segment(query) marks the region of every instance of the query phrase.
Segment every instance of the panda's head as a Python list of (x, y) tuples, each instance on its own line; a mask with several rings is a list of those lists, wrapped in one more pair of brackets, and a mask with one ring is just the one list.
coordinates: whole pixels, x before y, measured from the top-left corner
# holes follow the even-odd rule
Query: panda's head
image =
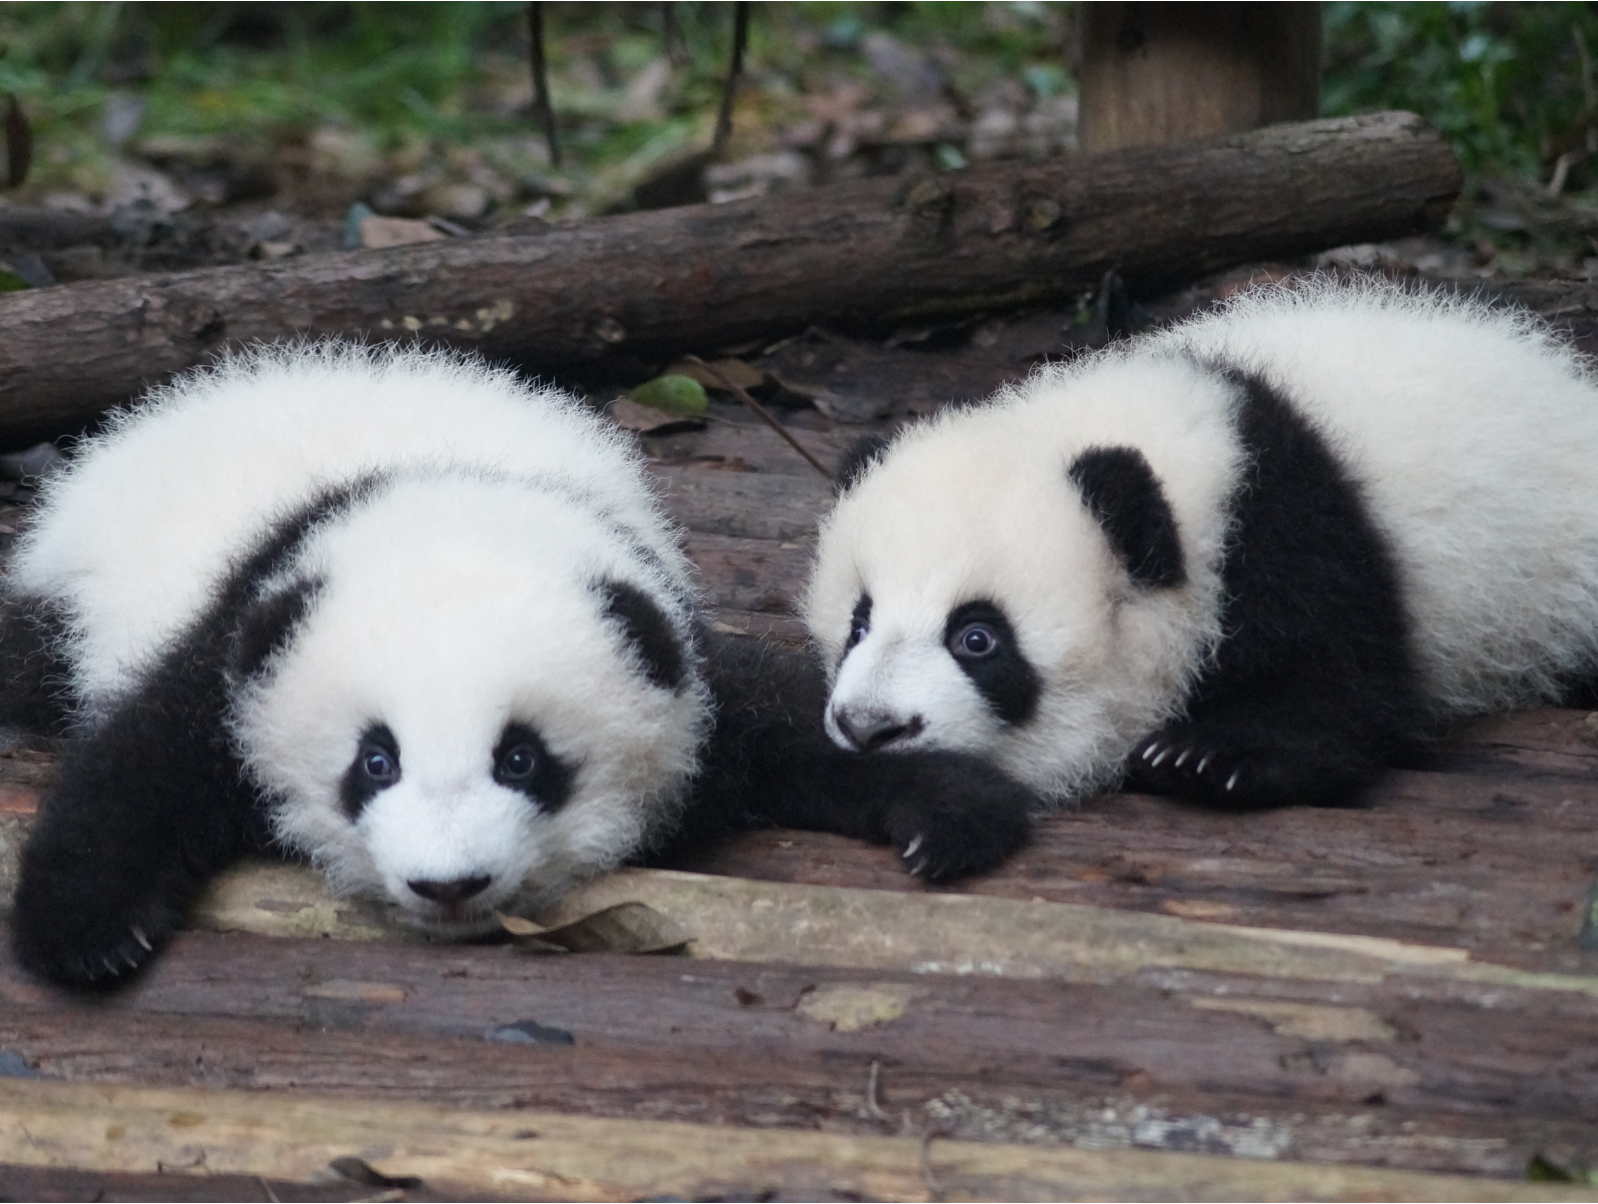
[[(1132, 742), (1180, 707), (1185, 688), (1216, 637), (1219, 552), (1234, 456), (1222, 397), (1209, 421), (1169, 420), (1193, 370), (1179, 366), (1172, 380), (1161, 370), (1123, 381), (1063, 372), (1036, 377), (1022, 393), (909, 429), (883, 451), (849, 462), (852, 476), (822, 530), (805, 616), (833, 676), (825, 727), (838, 746), (861, 751), (949, 747), (990, 756), (1017, 777), (1054, 796), (1073, 796), (1111, 781)], [(1153, 462), (1181, 465), (1170, 475)]]
[(634, 544), (608, 517), (551, 489), (445, 475), (387, 485), (311, 535), (291, 565), (263, 590), (242, 627), (242, 678), (231, 726), (250, 771), (272, 800), (275, 831), (282, 844), (315, 860), (343, 889), (385, 894), (412, 923), (457, 935), (483, 926), (506, 905), (538, 907), (637, 851), (674, 818), (708, 720), (709, 706), (692, 637), (691, 605), (675, 569)]

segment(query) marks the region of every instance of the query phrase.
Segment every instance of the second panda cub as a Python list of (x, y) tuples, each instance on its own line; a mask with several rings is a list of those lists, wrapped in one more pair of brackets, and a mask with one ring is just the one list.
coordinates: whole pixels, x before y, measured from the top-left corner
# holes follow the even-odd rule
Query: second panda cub
[(823, 530), (806, 611), (832, 675), (826, 729), (841, 747), (864, 750), (956, 749), (983, 754), (1042, 792), (1062, 799), (1127, 782), (1226, 806), (1344, 802), (1412, 739), (1448, 717), (1556, 700), (1598, 670), (1598, 387), (1583, 360), (1524, 316), (1380, 285), (1322, 282), (1252, 292), (1218, 311), (1086, 359), (1046, 368), (982, 406), (948, 413), (856, 458)]

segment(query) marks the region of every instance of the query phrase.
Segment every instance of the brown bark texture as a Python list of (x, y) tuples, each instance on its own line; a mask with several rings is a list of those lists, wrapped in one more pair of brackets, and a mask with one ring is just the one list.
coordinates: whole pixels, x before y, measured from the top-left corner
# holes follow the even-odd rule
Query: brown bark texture
[(1107, 2), (1081, 5), (1081, 139), (1084, 149), (1095, 151), (1203, 137), (1314, 117), (1318, 109), (1321, 56), (1320, 4), (1276, 2), (1265, 3)]
[(77, 284), (6, 295), (0, 304), (0, 442), (64, 433), (92, 421), (101, 411), (230, 347), (295, 335), (417, 339), (471, 348), (539, 372), (620, 356), (642, 359), (790, 333), (816, 323), (874, 327), (1021, 305), (1074, 295), (1115, 267), (1133, 290), (1146, 293), (1241, 262), (1405, 235), (1437, 227), (1462, 186), (1458, 165), (1440, 134), (1410, 113), (1384, 113), (1282, 126), (1217, 139), (902, 180), (865, 180), (753, 201), (624, 215), (533, 235), (488, 237)]

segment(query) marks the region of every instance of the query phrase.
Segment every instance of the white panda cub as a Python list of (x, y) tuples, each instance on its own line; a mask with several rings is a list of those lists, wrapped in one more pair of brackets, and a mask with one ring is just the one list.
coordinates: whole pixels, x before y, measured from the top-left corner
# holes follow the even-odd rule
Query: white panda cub
[[(24, 965), (57, 982), (111, 984), (148, 960), (206, 878), (250, 848), (277, 847), (313, 860), (339, 889), (384, 896), (413, 924), (451, 936), (480, 931), (512, 900), (535, 906), (632, 856), (761, 821), (822, 828), (928, 850), (933, 876), (980, 868), (1025, 840), (1029, 793), (979, 760), (941, 756), (890, 772), (832, 747), (820, 726), (826, 683), (813, 660), (711, 642), (698, 617), (691, 569), (625, 438), (560, 392), (527, 387), (511, 373), (445, 354), (325, 344), (259, 351), (178, 380), (86, 442), (68, 471), (48, 484), (11, 568), (0, 625), (4, 719), (58, 718), (72, 737), (25, 852), (13, 916), (13, 941)], [(998, 840), (970, 838), (988, 805), (1012, 817)]]
[(1043, 793), (1063, 800), (1128, 780), (1133, 786), (1235, 807), (1346, 802), (1406, 745), (1449, 717), (1556, 700), (1598, 670), (1598, 385), (1585, 361), (1526, 315), (1374, 282), (1318, 281), (1251, 291), (1216, 311), (1068, 364), (1046, 366), (981, 406), (948, 412), (853, 456), (821, 536), (805, 614), (832, 675), (826, 727), (841, 748), (899, 751), (947, 748), (982, 754)]

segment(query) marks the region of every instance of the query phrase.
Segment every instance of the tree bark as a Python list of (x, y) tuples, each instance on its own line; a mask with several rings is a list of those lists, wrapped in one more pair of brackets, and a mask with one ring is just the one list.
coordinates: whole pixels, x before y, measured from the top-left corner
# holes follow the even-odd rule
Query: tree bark
[(1411, 113), (1388, 113), (1276, 127), (1229, 137), (1032, 164), (1006, 164), (911, 180), (866, 180), (760, 200), (624, 215), (534, 235), (490, 237), (68, 285), (0, 296), (0, 444), (81, 428), (107, 407), (231, 347), (294, 335), (415, 339), (464, 346), (541, 372), (622, 355), (641, 359), (790, 333), (817, 322), (874, 327), (1034, 303), (1076, 294), (1116, 267), (1132, 290), (1146, 293), (1237, 263), (1435, 229), (1461, 188), (1459, 167), (1440, 135)]
[(1318, 110), (1321, 48), (1320, 4), (1307, 3), (1169, 2), (1127, 3), (1111, 0), (1081, 6), (1081, 143), (1085, 150), (1096, 151), (1204, 137), (1315, 117)]

